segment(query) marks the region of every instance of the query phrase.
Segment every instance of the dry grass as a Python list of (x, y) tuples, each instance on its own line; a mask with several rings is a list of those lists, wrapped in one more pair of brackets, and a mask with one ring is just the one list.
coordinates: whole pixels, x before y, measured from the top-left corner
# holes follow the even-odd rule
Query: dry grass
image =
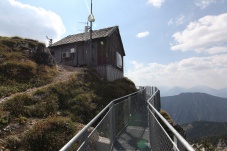
[(17, 92), (21, 92), (26, 90), (26, 89), (44, 85), (52, 81), (57, 72), (56, 68), (41, 64), (37, 63), (33, 58), (32, 52), (34, 53), (38, 53), (42, 54), (42, 52), (39, 52), (45, 45), (34, 40), (28, 39), (24, 39), (17, 37), (0, 37), (0, 98), (8, 96)]

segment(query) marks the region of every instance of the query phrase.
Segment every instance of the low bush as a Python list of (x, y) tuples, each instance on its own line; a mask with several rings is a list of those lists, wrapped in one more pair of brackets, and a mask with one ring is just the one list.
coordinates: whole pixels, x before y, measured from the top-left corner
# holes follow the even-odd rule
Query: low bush
[(62, 147), (74, 136), (75, 132), (75, 126), (73, 122), (68, 118), (62, 117), (50, 117), (40, 122), (39, 122), (31, 129), (26, 133), (23, 139), (24, 145), (24, 150), (31, 151), (41, 151), (39, 150), (54, 151), (58, 150)]
[(0, 111), (0, 129), (7, 125), (10, 121), (9, 116), (9, 114), (8, 113), (1, 110)]
[(33, 101), (32, 97), (28, 96), (30, 95), (23, 94), (21, 95), (19, 95), (3, 103), (3, 110), (10, 112), (11, 115), (15, 117), (24, 116), (26, 112), (25, 109), (24, 105), (27, 104), (31, 104), (32, 100)]
[(17, 150), (22, 144), (21, 143), (21, 139), (14, 135), (10, 136), (9, 135), (6, 139), (6, 143), (8, 149), (9, 148), (11, 150)]
[(27, 60), (26, 60), (22, 62), (14, 61), (7, 61), (1, 64), (0, 65), (0, 72), (10, 79), (14, 79), (18, 82), (23, 82), (30, 81), (36, 74), (36, 70), (37, 66), (34, 62)]
[(27, 117), (47, 117), (47, 116), (55, 114), (58, 110), (59, 106), (58, 105), (58, 101), (56, 96), (55, 95), (47, 96), (41, 98), (35, 97), (37, 98), (24, 94), (20, 95), (19, 95), (11, 99), (4, 103), (3, 104), (3, 108), (4, 110), (9, 112), (13, 117), (18, 117), (22, 116)]
[(40, 99), (36, 100), (36, 103), (35, 103), (31, 105), (24, 106), (24, 111), (25, 116), (30, 117), (37, 117), (41, 118), (46, 117), (50, 115), (53, 115), (57, 113), (58, 109), (57, 97), (53, 95), (42, 99)]
[(72, 119), (75, 121), (82, 123), (87, 123), (96, 115), (97, 111), (97, 107), (95, 102), (96, 96), (94, 93), (90, 92), (86, 93), (82, 93), (78, 95), (74, 98), (68, 101), (70, 106), (68, 110), (70, 111), (72, 115)]

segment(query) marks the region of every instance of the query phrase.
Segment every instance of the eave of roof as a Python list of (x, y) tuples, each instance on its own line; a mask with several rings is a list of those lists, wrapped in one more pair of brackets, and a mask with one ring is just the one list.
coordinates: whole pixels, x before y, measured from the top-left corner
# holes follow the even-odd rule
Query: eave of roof
[[(67, 44), (78, 42), (86, 41), (88, 39), (85, 39), (85, 33), (80, 33), (78, 34), (70, 35), (56, 42), (49, 47), (51, 47)], [(92, 33), (92, 39), (94, 39), (103, 38), (111, 35), (114, 31), (118, 29), (118, 26), (112, 26), (114, 27), (110, 27), (98, 30), (93, 30)], [(89, 37), (89, 32), (88, 35)]]

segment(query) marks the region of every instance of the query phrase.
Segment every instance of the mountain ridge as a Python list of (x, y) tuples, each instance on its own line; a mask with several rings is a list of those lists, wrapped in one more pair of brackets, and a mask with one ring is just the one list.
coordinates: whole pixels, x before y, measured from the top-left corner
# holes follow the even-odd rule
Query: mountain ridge
[(197, 93), (182, 93), (178, 95), (165, 97), (161, 97), (161, 107), (162, 109), (167, 111), (176, 123), (183, 124), (188, 123), (196, 121), (203, 121), (222, 122), (227, 122), (227, 117), (224, 116), (227, 115), (227, 109), (226, 111), (227, 105), (227, 99), (210, 95), (205, 93), (201, 93), (195, 92)]
[(226, 88), (218, 89), (213, 88), (201, 85), (199, 85), (189, 88), (185, 88), (177, 86), (171, 88), (167, 87), (160, 87), (161, 95), (162, 97), (166, 96), (170, 96), (177, 95), (181, 93), (194, 92), (206, 93), (211, 95), (220, 97), (225, 98), (227, 98), (227, 86)]

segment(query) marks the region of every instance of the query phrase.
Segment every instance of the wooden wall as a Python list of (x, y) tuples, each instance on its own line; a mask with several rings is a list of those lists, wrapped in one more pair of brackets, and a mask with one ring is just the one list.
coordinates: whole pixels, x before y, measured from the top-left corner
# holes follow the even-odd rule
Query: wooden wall
[[(123, 71), (124, 61), (123, 59), (124, 55), (123, 51), (124, 52), (121, 41), (120, 36), (118, 30), (116, 30), (110, 37), (102, 38), (98, 39), (97, 42), (97, 65), (100, 66), (106, 65), (110, 65), (122, 71)], [(116, 52), (118, 52), (122, 57), (122, 66), (120, 69), (117, 65), (117, 59)]]
[(113, 67), (110, 65), (106, 65), (104, 66), (100, 66), (96, 67), (96, 69), (97, 73), (105, 79), (109, 81), (112, 81), (123, 78), (124, 76), (122, 71)]
[[(123, 71), (124, 63), (124, 59), (123, 55), (124, 56), (123, 52), (124, 52), (121, 41), (119, 32), (117, 29), (107, 40), (107, 52), (106, 63), (113, 66), (114, 67), (122, 71)], [(122, 66), (120, 69), (117, 65), (116, 52), (118, 52), (122, 57)]]
[[(90, 51), (90, 47), (89, 43), (85, 42), (79, 42), (81, 43), (77, 43), (64, 45), (53, 47), (50, 48), (50, 50), (54, 53), (52, 53), (58, 63), (71, 66), (84, 66), (91, 65), (96, 66), (97, 64), (97, 42), (94, 42), (93, 45), (92, 51)], [(63, 58), (62, 55), (63, 52), (67, 52), (71, 54), (69, 58)], [(71, 49), (74, 48), (75, 52), (74, 53), (70, 53)]]
[[(58, 63), (71, 66), (90, 66), (96, 68), (97, 71), (101, 76), (109, 81), (113, 81), (117, 79), (123, 78), (124, 66), (124, 49), (122, 44), (120, 35), (119, 30), (115, 30), (110, 36), (103, 38), (95, 39), (92, 41), (93, 47), (91, 52), (90, 49), (90, 43), (88, 42), (79, 42), (71, 44), (67, 44), (58, 46), (50, 47), (50, 50), (55, 53), (53, 55), (56, 59), (57, 63)], [(122, 67), (118, 67), (117, 64), (117, 59), (116, 52), (118, 52), (122, 57)], [(67, 58), (63, 58), (62, 55), (63, 52), (69, 52), (71, 57)], [(70, 52), (73, 47), (76, 51), (74, 53), (70, 53)]]

